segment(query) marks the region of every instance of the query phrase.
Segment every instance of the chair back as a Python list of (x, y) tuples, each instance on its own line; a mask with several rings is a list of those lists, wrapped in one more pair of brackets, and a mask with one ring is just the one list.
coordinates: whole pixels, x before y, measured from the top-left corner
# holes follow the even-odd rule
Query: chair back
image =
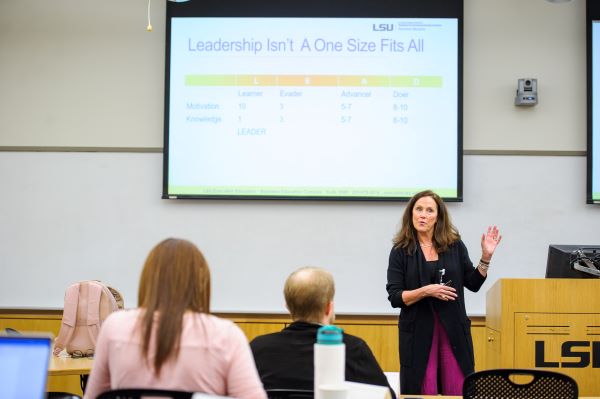
[(192, 399), (194, 392), (179, 391), (156, 389), (117, 389), (108, 391), (107, 391), (98, 396), (97, 399), (137, 399), (157, 397), (163, 398), (182, 399)]
[(47, 392), (46, 397), (46, 399), (81, 399), (81, 396), (70, 393), (64, 392), (60, 392), (50, 391), (52, 392)]
[[(551, 371), (543, 370), (511, 369), (495, 369), (476, 372), (469, 375), (465, 378), (463, 385), (463, 399), (485, 399), (493, 397), (495, 399), (527, 399), (534, 398), (557, 399), (578, 399), (578, 386), (574, 379), (566, 375)], [(527, 382), (521, 383), (513, 381), (513, 377), (527, 378)]]
[(312, 390), (292, 389), (267, 389), (266, 391), (268, 399), (314, 399), (314, 393)]

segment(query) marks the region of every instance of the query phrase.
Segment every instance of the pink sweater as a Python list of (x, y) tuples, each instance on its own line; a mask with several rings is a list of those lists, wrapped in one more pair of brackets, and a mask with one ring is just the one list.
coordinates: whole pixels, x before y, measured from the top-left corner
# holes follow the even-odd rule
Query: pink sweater
[(241, 399), (266, 399), (266, 394), (260, 381), (246, 337), (243, 333), (233, 322), (210, 315), (189, 312), (184, 315), (179, 355), (176, 360), (170, 358), (162, 367), (160, 376), (156, 376), (142, 354), (141, 333), (134, 327), (141, 310), (135, 309), (113, 313), (106, 319), (101, 328), (96, 348), (93, 366), (83, 399), (94, 399), (101, 393), (109, 389), (128, 388), (150, 388), (180, 390), (230, 396)]

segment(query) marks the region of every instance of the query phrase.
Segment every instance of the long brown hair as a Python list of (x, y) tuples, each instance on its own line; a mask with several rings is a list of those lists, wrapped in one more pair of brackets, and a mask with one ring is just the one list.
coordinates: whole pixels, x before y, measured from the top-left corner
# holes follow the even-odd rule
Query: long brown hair
[(409, 254), (414, 254), (416, 247), (416, 231), (412, 222), (413, 210), (416, 202), (421, 198), (426, 197), (430, 197), (436, 202), (438, 210), (438, 214), (433, 236), (433, 245), (437, 252), (443, 252), (447, 250), (448, 246), (460, 239), (460, 235), (458, 231), (452, 223), (447, 207), (439, 195), (430, 190), (425, 190), (414, 195), (409, 201), (405, 209), (402, 220), (402, 225), (400, 230), (393, 239), (394, 247), (407, 249)]
[(140, 328), (143, 341), (143, 351), (147, 360), (150, 358), (150, 340), (154, 329), (156, 329), (155, 346), (155, 355), (153, 364), (156, 375), (160, 374), (161, 367), (171, 357), (178, 358), (180, 338), (182, 330), (183, 316), (186, 311), (202, 313), (209, 313), (210, 301), (210, 273), (206, 260), (198, 248), (190, 242), (185, 240), (169, 238), (156, 245), (148, 255), (141, 275), (138, 296), (138, 306), (144, 310), (140, 322)]

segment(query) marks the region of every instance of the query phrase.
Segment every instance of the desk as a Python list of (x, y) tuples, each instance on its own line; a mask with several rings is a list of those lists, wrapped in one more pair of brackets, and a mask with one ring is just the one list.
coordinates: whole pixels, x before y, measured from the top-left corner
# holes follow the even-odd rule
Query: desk
[[(414, 399), (462, 399), (462, 396), (447, 396), (439, 395), (435, 396), (419, 395), (401, 395), (397, 398), (402, 399), (409, 399), (407, 398)], [(584, 397), (579, 395), (579, 399), (600, 399), (600, 397), (594, 396), (595, 397), (588, 396)]]
[(88, 375), (91, 370), (93, 362), (93, 358), (75, 358), (58, 356), (51, 356), (51, 358), (48, 373), (49, 376), (78, 375)]
[(437, 395), (433, 396), (423, 395), (401, 395), (397, 398), (402, 399), (453, 399), (462, 399), (462, 396), (447, 396)]
[[(74, 392), (80, 395), (84, 392), (88, 376), (91, 370), (93, 362), (93, 358), (74, 358), (63, 356), (51, 356), (48, 372), (49, 381), (47, 388), (50, 391), (59, 391)], [(78, 380), (74, 380), (75, 376), (79, 376)]]

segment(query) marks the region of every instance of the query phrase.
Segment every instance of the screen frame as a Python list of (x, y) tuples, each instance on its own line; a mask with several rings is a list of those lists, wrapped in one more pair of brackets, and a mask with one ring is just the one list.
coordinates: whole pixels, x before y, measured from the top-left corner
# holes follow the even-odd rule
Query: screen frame
[[(29, 388), (34, 390), (40, 394), (40, 398), (46, 398), (46, 389), (48, 378), (48, 374), (49, 362), (52, 355), (52, 338), (43, 334), (38, 335), (34, 333), (35, 335), (28, 334), (24, 335), (12, 335), (4, 334), (0, 335), (1, 346), (12, 347), (20, 349), (19, 353), (23, 354), (22, 348), (27, 347), (37, 350), (42, 351), (45, 359), (42, 363), (28, 364), (29, 372), (39, 373), (34, 380), (37, 384), (36, 386), (31, 386), (31, 378), (29, 378)], [(36, 358), (35, 361), (41, 361), (41, 358)], [(0, 393), (5, 393), (0, 387)], [(20, 382), (16, 381), (13, 383), (17, 384)]]
[[(256, 200), (363, 201), (408, 201), (411, 197), (357, 197), (291, 196), (270, 195), (266, 196), (242, 195), (173, 195), (168, 193), (169, 159), (169, 116), (170, 96), (171, 18), (199, 17), (279, 17), (310, 18), (457, 18), (457, 102), (456, 197), (441, 196), (447, 202), (463, 202), (463, 31), (464, 0), (315, 0), (297, 1), (259, 0), (255, 2), (249, 2), (242, 0), (193, 0), (185, 2), (167, 2), (166, 17), (164, 129), (163, 160), (163, 176), (162, 199), (215, 199)], [(396, 11), (390, 16), (390, 10)]]
[[(586, 166), (587, 170), (586, 195), (586, 204), (600, 204), (600, 199), (593, 200), (593, 161), (594, 157), (593, 150), (593, 126), (594, 122), (593, 107), (594, 100), (593, 95), (594, 74), (593, 73), (593, 25), (594, 21), (600, 22), (600, 3), (589, 0), (586, 0), (586, 64), (587, 86), (587, 148), (586, 155), (587, 159)], [(600, 124), (600, 115), (597, 122)], [(600, 43), (597, 45), (600, 47)], [(598, 75), (597, 79), (600, 79)], [(595, 155), (600, 156), (600, 154)]]

